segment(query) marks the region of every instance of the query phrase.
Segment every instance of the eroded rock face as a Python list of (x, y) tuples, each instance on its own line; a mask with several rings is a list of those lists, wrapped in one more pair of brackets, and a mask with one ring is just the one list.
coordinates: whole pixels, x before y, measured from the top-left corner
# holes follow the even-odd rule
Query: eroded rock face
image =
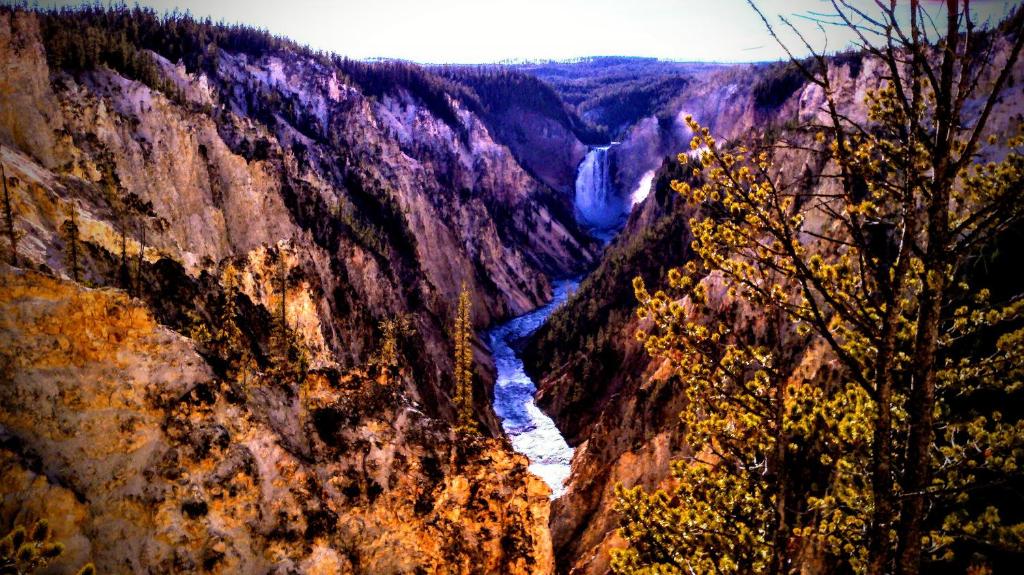
[(456, 449), (446, 425), (426, 417), (399, 394), (384, 404), (371, 401), (381, 384), (358, 371), (312, 373), (297, 390), (279, 389), (265, 383), (238, 388), (217, 380), (190, 340), (157, 324), (143, 306), (117, 290), (84, 288), (67, 281), (4, 267), (0, 280), (0, 340), (5, 341), (0, 388), (0, 478), (0, 517), (6, 524), (47, 518), (67, 550), (53, 572), (68, 572), (91, 560), (101, 572), (448, 573), (460, 572), (548, 573), (553, 563), (547, 530), (549, 489), (526, 470), (526, 460), (497, 440), (482, 439)]
[(5, 104), (0, 112), (0, 133), (5, 144), (33, 151), (45, 167), (53, 167), (66, 159), (58, 145), (59, 138), (57, 132), (63, 127), (56, 100), (50, 89), (49, 71), (46, 63), (44, 50), (39, 40), (39, 28), (35, 18), (23, 12), (4, 14), (0, 21), (0, 62), (4, 63), (4, 73), (0, 81), (0, 96)]
[(570, 199), (574, 190), (577, 168), (585, 155), (587, 147), (572, 133), (554, 119), (520, 107), (514, 107), (503, 111), (501, 118), (496, 121), (502, 141), (506, 143), (525, 168), (549, 186)]
[[(72, 74), (48, 67), (38, 22), (32, 13), (5, 9), (0, 16), (0, 146), (19, 235), (17, 268), (5, 268), (0, 288), (2, 371), (0, 418), (0, 518), (5, 525), (47, 517), (69, 549), (55, 571), (64, 573), (91, 559), (101, 572), (548, 573), (554, 568), (548, 525), (548, 490), (504, 440), (490, 406), (487, 368), (482, 368), (473, 397), (483, 436), (472, 441), (452, 436), (450, 317), (461, 285), (472, 291), (476, 327), (531, 309), (551, 297), (548, 276), (578, 273), (594, 259), (597, 247), (578, 230), (558, 193), (529, 173), (471, 112), (452, 102), (458, 118), (443, 120), (407, 89), (372, 98), (323, 62), (285, 50), (259, 56), (219, 51), (216, 75), (197, 74), (151, 53), (167, 87), (156, 90), (105, 68)], [(238, 347), (250, 356), (238, 378), (199, 333), (225, 324), (221, 314), (229, 299), (237, 305)], [(381, 321), (405, 317), (409, 326), (395, 343), (402, 365), (384, 382), (368, 365), (382, 345)], [(301, 378), (277, 377), (271, 359), (282, 318), (304, 359)], [(78, 229), (74, 243), (65, 229), (73, 213)], [(484, 346), (476, 341), (477, 364), (486, 366)]]
[[(25, 260), (61, 273), (67, 268), (58, 231), (74, 204), (83, 222), (85, 279), (103, 286), (117, 283), (123, 229), (127, 255), (136, 256), (145, 232), (147, 266), (165, 258), (181, 265), (189, 278), (218, 273), (226, 261), (241, 266), (261, 263), (261, 251), (286, 252), (296, 288), (289, 293), (289, 312), (319, 361), (356, 362), (370, 350), (377, 322), (389, 316), (410, 315), (416, 328), (411, 346), (418, 354), (416, 392), (431, 414), (449, 417), (447, 379), (451, 349), (444, 331), (462, 282), (474, 293), (474, 324), (480, 327), (535, 307), (551, 297), (547, 276), (575, 273), (592, 261), (597, 247), (579, 231), (554, 191), (528, 174), (476, 116), (452, 102), (459, 115), (457, 126), (445, 122), (403, 88), (384, 98), (370, 98), (323, 63), (286, 51), (260, 56), (220, 51), (216, 76), (192, 74), (152, 53), (166, 81), (177, 87), (173, 98), (105, 69), (73, 75), (48, 68), (35, 16), (15, 10), (0, 15), (0, 56), (8, 73), (0, 86), (0, 143), (12, 185)], [(274, 297), (272, 270), (257, 266), (250, 270), (250, 293), (259, 304)], [(119, 205), (127, 196), (152, 206), (145, 218)], [(495, 432), (498, 428), (483, 393), (478, 399), (482, 420)]]
[[(620, 145), (613, 149), (616, 188), (626, 198), (639, 187), (646, 184), (645, 177), (660, 167), (664, 158), (688, 150), (692, 133), (684, 120), (689, 114), (703, 126), (707, 127), (723, 142), (772, 129), (779, 130), (788, 122), (803, 121), (820, 114), (824, 96), (816, 86), (801, 86), (799, 80), (792, 93), (778, 95), (779, 102), (762, 103), (758, 101), (754, 91), (766, 74), (766, 65), (739, 64), (731, 66), (697, 69), (676, 98), (672, 115), (660, 119), (654, 116), (642, 118), (629, 128)], [(835, 90), (842, 103), (857, 111), (855, 119), (863, 119), (865, 111), (859, 104), (864, 101), (866, 90), (880, 77), (879, 62), (855, 55), (836, 62), (832, 70)]]

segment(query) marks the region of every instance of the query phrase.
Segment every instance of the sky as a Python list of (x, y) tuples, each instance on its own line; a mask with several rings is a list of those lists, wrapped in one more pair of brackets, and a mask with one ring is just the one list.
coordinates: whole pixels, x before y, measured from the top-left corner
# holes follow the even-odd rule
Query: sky
[[(784, 58), (786, 54), (768, 34), (761, 19), (744, 0), (246, 0), (138, 0), (162, 13), (176, 8), (198, 16), (253, 25), (318, 49), (358, 59), (395, 58), (425, 63), (489, 63), (510, 60), (561, 60), (600, 55), (644, 56), (683, 61), (760, 61)], [(829, 11), (831, 5), (823, 0), (755, 0), (774, 25), (782, 14), (806, 31), (817, 49), (825, 46), (826, 36), (800, 14)], [(978, 20), (996, 22), (1021, 0), (974, 0), (973, 5)], [(827, 48), (842, 49), (852, 40), (850, 31), (833, 27), (827, 29)], [(70, 4), (52, 0), (35, 0), (42, 7)], [(788, 46), (799, 45), (794, 37), (785, 36)], [(873, 0), (862, 0), (866, 6), (874, 6)]]

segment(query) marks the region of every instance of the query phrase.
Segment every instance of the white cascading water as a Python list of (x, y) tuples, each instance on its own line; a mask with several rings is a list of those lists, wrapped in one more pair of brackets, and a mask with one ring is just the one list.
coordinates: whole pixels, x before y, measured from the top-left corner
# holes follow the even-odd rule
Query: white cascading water
[[(525, 370), (517, 349), (519, 344), (535, 332), (578, 286), (579, 279), (555, 281), (553, 301), (533, 311), (491, 328), (488, 338), (493, 354), (497, 375), (494, 391), (494, 409), (515, 450), (527, 456), (530, 462), (529, 470), (541, 477), (552, 488), (552, 498), (562, 495), (565, 489), (564, 483), (570, 474), (573, 451), (551, 419), (538, 408), (534, 400), (536, 386)], [(639, 189), (625, 199), (616, 192), (611, 182), (608, 152), (617, 142), (607, 146), (591, 148), (579, 166), (576, 180), (575, 203), (577, 220), (589, 229), (592, 235), (607, 242), (614, 236), (634, 203), (642, 200), (653, 179), (654, 170), (644, 176)]]
[(577, 218), (580, 223), (598, 233), (612, 231), (619, 227), (623, 220), (628, 207), (613, 187), (609, 167), (609, 151), (615, 144), (591, 148), (579, 166), (575, 186), (575, 205)]
[(631, 194), (630, 197), (630, 207), (634, 206), (642, 202), (648, 196), (655, 178), (656, 172), (653, 168), (643, 174), (637, 186)]
[(529, 469), (544, 480), (552, 489), (552, 498), (563, 495), (564, 483), (570, 474), (573, 451), (551, 419), (538, 408), (534, 400), (535, 384), (527, 374), (517, 349), (520, 343), (536, 331), (560, 305), (566, 301), (578, 285), (579, 279), (555, 281), (553, 301), (544, 306), (492, 328), (489, 333), (489, 341), (493, 354), (497, 375), (494, 391), (494, 408), (515, 450), (527, 456), (530, 462)]

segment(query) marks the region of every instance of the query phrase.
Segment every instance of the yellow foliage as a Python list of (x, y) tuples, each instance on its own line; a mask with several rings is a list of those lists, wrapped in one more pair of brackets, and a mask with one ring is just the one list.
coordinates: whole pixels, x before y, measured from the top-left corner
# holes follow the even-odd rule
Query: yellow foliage
[(473, 330), (471, 315), (472, 306), (468, 287), (464, 282), (460, 292), (453, 336), (455, 342), (454, 365), (455, 404), (458, 421), (457, 430), (462, 433), (471, 433), (477, 431), (477, 423), (474, 415), (473, 400), (473, 350), (472, 346)]
[[(706, 129), (687, 116), (700, 157), (689, 181), (671, 185), (695, 210), (689, 223), (695, 260), (668, 273), (668, 288), (651, 293), (640, 278), (633, 281), (643, 327), (636, 335), (650, 354), (668, 361), (690, 406), (680, 415), (692, 455), (673, 464), (677, 487), (670, 493), (618, 486), (617, 493), (627, 547), (612, 554), (615, 573), (778, 573), (805, 545), (825, 554), (827, 562), (857, 572), (888, 570), (899, 552), (916, 553), (907, 539), (909, 501), (927, 499), (946, 519), (932, 516), (926, 552), (938, 560), (949, 560), (954, 543), (968, 540), (1019, 550), (1024, 548), (1024, 524), (1004, 522), (994, 507), (980, 512), (971, 504), (983, 469), (989, 478), (1017, 475), (1024, 450), (1024, 423), (1002, 421), (999, 412), (954, 417), (955, 402), (980, 390), (1007, 398), (1024, 386), (1024, 301), (994, 304), (986, 290), (972, 289), (966, 258), (1013, 224), (1023, 221), (1024, 154), (1013, 146), (1001, 161), (977, 165), (966, 142), (953, 147), (951, 178), (936, 183), (934, 150), (907, 136), (909, 119), (891, 82), (867, 99), (873, 129), (849, 134), (839, 124), (831, 129), (832, 141), (821, 151), (843, 170), (843, 191), (814, 198), (774, 168), (775, 147), (736, 154), (719, 146)], [(787, 349), (806, 347), (810, 341), (826, 345), (829, 363), (817, 373), (799, 374), (776, 359)], [(931, 438), (923, 477), (912, 451), (901, 469), (895, 457), (918, 437), (929, 437), (935, 427), (946, 435)], [(767, 329), (782, 333), (773, 340), (735, 321), (750, 313), (779, 318)], [(723, 283), (728, 299), (709, 296), (707, 273)], [(943, 322), (936, 312), (957, 301), (951, 322)], [(901, 483), (924, 482), (911, 496), (901, 490)], [(926, 380), (936, 382), (932, 397), (920, 393)], [(997, 342), (980, 354), (963, 343), (984, 347), (987, 339)], [(807, 486), (801, 494), (790, 491), (797, 478)], [(946, 364), (928, 368), (931, 358), (945, 358)], [(828, 225), (810, 225), (824, 215)]]

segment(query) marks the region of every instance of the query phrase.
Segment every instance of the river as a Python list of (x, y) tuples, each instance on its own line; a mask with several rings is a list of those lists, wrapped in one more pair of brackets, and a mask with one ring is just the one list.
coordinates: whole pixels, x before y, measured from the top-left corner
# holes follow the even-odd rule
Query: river
[(553, 283), (554, 299), (546, 305), (493, 328), (487, 333), (497, 371), (497, 378), (494, 390), (494, 408), (515, 450), (527, 456), (530, 462), (529, 470), (541, 478), (552, 488), (552, 498), (558, 497), (564, 491), (563, 482), (568, 478), (573, 450), (566, 442), (552, 420), (537, 407), (534, 400), (536, 386), (525, 372), (523, 363), (517, 351), (518, 347), (545, 322), (554, 310), (569, 297), (579, 284), (579, 280), (561, 280)]

